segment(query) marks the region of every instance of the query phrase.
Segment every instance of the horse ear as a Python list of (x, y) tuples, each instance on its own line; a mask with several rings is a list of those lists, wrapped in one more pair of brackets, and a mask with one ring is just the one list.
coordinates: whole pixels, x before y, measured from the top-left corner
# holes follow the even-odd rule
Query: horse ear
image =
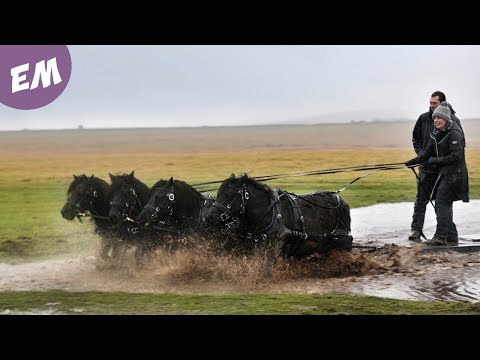
[(132, 171), (129, 175), (129, 177), (133, 179), (134, 177), (134, 171)]
[(174, 181), (172, 176), (169, 180), (169, 184), (173, 184)]
[(115, 176), (110, 173), (109, 174), (111, 181), (113, 181), (115, 177)]
[(73, 178), (76, 180), (77, 180), (81, 177), (79, 177), (73, 174)]
[(94, 174), (92, 174), (90, 178), (92, 180), (94, 180)]
[(235, 178), (235, 174), (233, 173), (231, 173), (230, 178)]

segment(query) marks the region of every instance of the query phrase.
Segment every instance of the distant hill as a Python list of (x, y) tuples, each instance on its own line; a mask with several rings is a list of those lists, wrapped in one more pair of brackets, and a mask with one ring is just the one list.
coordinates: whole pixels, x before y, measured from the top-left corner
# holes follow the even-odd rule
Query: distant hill
[(357, 122), (382, 122), (405, 121), (411, 121), (417, 118), (419, 115), (410, 116), (403, 111), (387, 110), (364, 110), (360, 111), (352, 111), (338, 112), (300, 118), (290, 119), (276, 122), (275, 124), (283, 124), (281, 125), (289, 124), (293, 125), (302, 124), (323, 124), (328, 123), (335, 124)]

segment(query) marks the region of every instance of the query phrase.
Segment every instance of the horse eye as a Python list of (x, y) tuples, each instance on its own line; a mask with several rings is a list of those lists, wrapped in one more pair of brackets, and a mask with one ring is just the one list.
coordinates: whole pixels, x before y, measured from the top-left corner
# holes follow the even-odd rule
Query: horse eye
[(129, 203), (128, 202), (124, 205), (128, 208), (129, 207)]

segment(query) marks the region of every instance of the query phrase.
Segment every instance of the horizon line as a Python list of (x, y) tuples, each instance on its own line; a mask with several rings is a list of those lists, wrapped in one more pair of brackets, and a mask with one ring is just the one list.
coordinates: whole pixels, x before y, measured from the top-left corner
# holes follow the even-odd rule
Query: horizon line
[[(86, 127), (80, 124), (80, 125), (74, 128), (34, 128), (12, 129), (0, 129), (0, 132), (15, 132), (38, 131), (73, 131), (96, 130), (124, 130), (147, 129), (192, 129), (215, 128), (255, 127), (266, 127), (281, 126), (285, 127), (292, 126), (298, 126), (341, 125), (350, 125), (388, 123), (402, 123), (413, 121), (409, 119), (389, 120), (374, 119), (372, 120), (356, 120), (333, 122), (309, 123), (294, 123), (288, 122), (259, 124), (249, 124), (243, 125), (239, 124), (231, 125), (202, 125), (196, 126), (192, 125), (186, 126), (148, 126), (104, 127)], [(461, 121), (469, 121), (480, 120), (479, 118), (466, 118)]]
[(356, 120), (333, 122), (309, 123), (300, 123), (284, 122), (278, 123), (256, 124), (249, 124), (241, 125), (243, 124), (227, 125), (200, 125), (196, 126), (192, 125), (184, 126), (148, 126), (104, 127), (87, 127), (80, 125), (74, 128), (34, 128), (12, 129), (0, 129), (0, 132), (12, 132), (35, 131), (66, 131), (99, 130), (115, 130), (138, 129), (189, 129), (212, 128), (224, 128), (247, 127), (261, 127), (284, 126), (307, 126), (330, 125), (350, 125), (355, 124), (378, 123), (408, 122), (412, 120), (405, 119), (399, 120), (379, 120), (375, 119), (373, 120)]

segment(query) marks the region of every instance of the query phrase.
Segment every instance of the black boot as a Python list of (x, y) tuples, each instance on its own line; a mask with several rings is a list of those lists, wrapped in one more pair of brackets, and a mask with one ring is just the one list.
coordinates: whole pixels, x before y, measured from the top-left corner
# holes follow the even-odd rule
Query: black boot
[(446, 238), (443, 238), (436, 235), (433, 235), (435, 236), (431, 239), (426, 241), (425, 244), (428, 245), (435, 245), (433, 246), (440, 245), (447, 245), (447, 241)]
[(421, 239), (421, 232), (418, 230), (413, 229), (412, 228), (411, 233), (408, 238), (408, 240), (415, 241), (420, 241)]

